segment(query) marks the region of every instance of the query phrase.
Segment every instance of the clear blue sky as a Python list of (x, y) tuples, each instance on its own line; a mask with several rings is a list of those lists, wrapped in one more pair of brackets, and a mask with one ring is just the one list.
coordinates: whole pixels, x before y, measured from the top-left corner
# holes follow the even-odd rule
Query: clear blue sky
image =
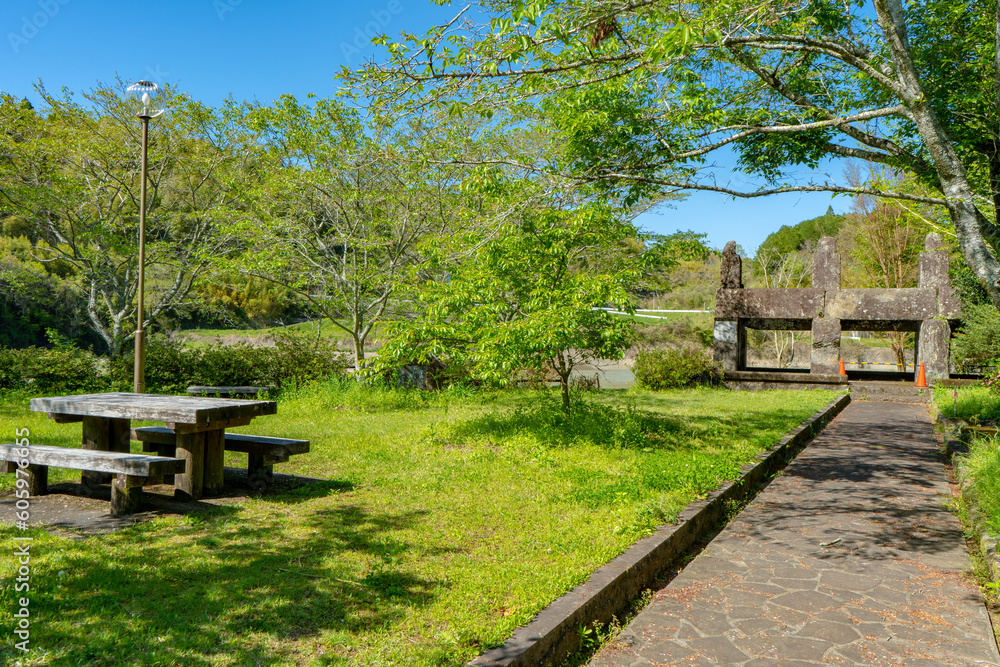
[[(245, 0), (176, 0), (169, 2), (110, 0), (4, 0), (0, 5), (0, 91), (35, 100), (33, 85), (40, 79), (53, 92), (65, 87), (76, 92), (120, 75), (125, 80), (145, 79), (172, 84), (204, 103), (217, 104), (228, 96), (268, 102), (287, 92), (302, 99), (306, 94), (329, 95), (335, 91), (335, 75), (343, 65), (356, 66), (379, 52), (368, 42), (377, 30), (396, 36), (402, 30), (416, 34), (452, 18), (463, 5), (439, 7), (426, 0), (287, 1)], [(782, 226), (824, 214), (831, 202), (838, 213), (846, 210), (850, 200), (822, 194), (794, 194), (773, 198), (735, 201), (714, 193), (695, 193), (687, 200), (639, 218), (640, 225), (663, 234), (684, 228), (707, 233), (710, 244), (719, 248), (732, 238), (751, 253), (769, 233)], [(739, 175), (726, 168), (732, 159), (720, 155), (719, 184), (743, 185)]]

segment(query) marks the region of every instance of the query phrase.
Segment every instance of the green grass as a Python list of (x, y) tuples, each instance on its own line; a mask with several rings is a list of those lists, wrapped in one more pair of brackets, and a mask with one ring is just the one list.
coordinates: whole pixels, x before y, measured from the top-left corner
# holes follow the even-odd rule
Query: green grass
[(987, 388), (979, 386), (967, 386), (959, 388), (938, 386), (934, 388), (934, 398), (940, 412), (944, 417), (962, 419), (971, 421), (992, 420), (1000, 420), (1000, 396), (991, 396)]
[[(282, 395), (277, 415), (259, 419), (242, 431), (311, 439), (312, 451), (280, 466), (277, 470), (324, 481), (286, 485), (260, 497), (235, 498), (211, 513), (163, 517), (107, 535), (75, 540), (32, 529), (32, 653), (20, 657), (9, 640), (0, 647), (0, 658), (29, 665), (460, 665), (486, 648), (500, 644), (518, 626), (691, 501), (738, 474), (739, 467), (835, 396), (827, 392), (730, 392), (720, 389), (592, 394), (564, 418), (554, 392), (475, 393), (458, 389), (438, 394), (373, 389), (334, 381)], [(33, 442), (73, 446), (79, 440), (79, 424), (58, 425), (27, 411), (27, 396), (0, 399), (0, 432), (11, 438), (15, 428), (29, 427)], [(0, 561), (0, 577), (11, 582), (16, 565), (9, 551)], [(0, 596), (3, 609), (15, 609), (15, 593), (7, 585)], [(77, 475), (52, 471), (51, 484)], [(227, 453), (227, 466), (244, 466), (245, 461)], [(10, 494), (12, 478), (4, 475), (2, 490)]]

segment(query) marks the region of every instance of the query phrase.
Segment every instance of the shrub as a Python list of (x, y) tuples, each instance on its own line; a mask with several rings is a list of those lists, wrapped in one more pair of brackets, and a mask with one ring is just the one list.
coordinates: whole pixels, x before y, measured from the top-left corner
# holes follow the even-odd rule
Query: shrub
[(953, 355), (957, 366), (968, 370), (990, 365), (996, 360), (1000, 359), (1000, 311), (991, 305), (968, 306), (961, 330), (956, 334), (953, 343)]
[(655, 390), (688, 386), (693, 384), (714, 382), (718, 376), (718, 372), (713, 361), (702, 350), (690, 349), (678, 350), (645, 350), (638, 352), (633, 369), (638, 385), (645, 388)]
[(90, 392), (103, 390), (106, 381), (101, 370), (98, 358), (89, 352), (70, 347), (51, 349), (31, 347), (16, 350), (0, 349), (0, 389), (55, 394)]
[[(343, 353), (335, 349), (335, 341), (308, 339), (303, 337), (283, 336), (276, 339), (274, 347), (253, 347), (242, 343), (234, 346), (214, 345), (199, 349), (183, 348), (181, 343), (162, 336), (152, 336), (146, 344), (146, 387), (149, 392), (182, 393), (191, 385), (224, 386), (270, 386), (279, 387), (297, 384), (312, 380), (343, 375), (348, 363)], [(134, 351), (130, 350), (112, 362), (112, 383), (120, 389), (132, 386)]]

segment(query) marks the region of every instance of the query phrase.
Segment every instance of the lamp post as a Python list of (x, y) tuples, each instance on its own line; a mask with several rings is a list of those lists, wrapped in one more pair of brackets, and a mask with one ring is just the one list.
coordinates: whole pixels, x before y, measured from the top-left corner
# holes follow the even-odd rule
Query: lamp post
[(144, 277), (145, 267), (145, 229), (147, 178), (147, 153), (149, 120), (162, 114), (163, 110), (158, 106), (159, 88), (154, 82), (140, 81), (129, 86), (126, 92), (136, 103), (138, 117), (142, 124), (141, 145), (141, 173), (139, 223), (139, 242), (137, 304), (137, 327), (135, 335), (134, 393), (145, 393), (145, 383)]

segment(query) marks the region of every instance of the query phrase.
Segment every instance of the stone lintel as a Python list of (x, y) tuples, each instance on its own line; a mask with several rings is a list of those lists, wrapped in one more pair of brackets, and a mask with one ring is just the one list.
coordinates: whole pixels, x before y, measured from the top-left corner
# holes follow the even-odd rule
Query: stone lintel
[(812, 319), (790, 319), (786, 318), (778, 319), (766, 319), (748, 318), (741, 320), (746, 328), (751, 329), (771, 331), (773, 330), (790, 331), (810, 331)]
[(922, 320), (938, 317), (937, 290), (932, 288), (906, 288), (902, 289), (846, 289), (826, 294), (826, 307), (824, 316), (844, 320), (879, 320), (883, 321)]
[(746, 289), (736, 290), (720, 289), (717, 294), (715, 315), (717, 319), (724, 320), (749, 319), (787, 319), (791, 320), (811, 319), (822, 315), (824, 307), (824, 290), (811, 288), (791, 288), (787, 289)]
[(813, 320), (812, 327), (812, 342), (810, 372), (816, 374), (837, 374), (839, 370), (841, 334), (842, 336), (841, 324), (840, 320), (829, 318), (818, 318)]

